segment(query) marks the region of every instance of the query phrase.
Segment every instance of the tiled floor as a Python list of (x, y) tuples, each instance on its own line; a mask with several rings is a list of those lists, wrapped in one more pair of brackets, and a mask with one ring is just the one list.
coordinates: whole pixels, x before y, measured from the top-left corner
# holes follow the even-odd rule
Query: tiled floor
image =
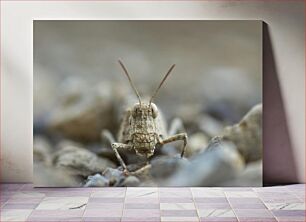
[(305, 221), (305, 185), (298, 185), (258, 188), (126, 188), (34, 188), (29, 184), (1, 184), (1, 221), (81, 221), (109, 221), (113, 222), (118, 221), (182, 221), (186, 222), (201, 221), (212, 221), (269, 222), (275, 221), (286, 222)]

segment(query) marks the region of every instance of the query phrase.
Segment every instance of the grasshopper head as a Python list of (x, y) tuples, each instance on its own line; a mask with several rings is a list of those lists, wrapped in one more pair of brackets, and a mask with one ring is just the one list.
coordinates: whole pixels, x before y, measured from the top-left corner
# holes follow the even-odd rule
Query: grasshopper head
[(132, 114), (133, 118), (139, 118), (144, 120), (145, 119), (150, 119), (150, 118), (154, 119), (156, 118), (158, 114), (158, 110), (157, 106), (153, 103), (137, 103), (133, 106), (132, 110)]

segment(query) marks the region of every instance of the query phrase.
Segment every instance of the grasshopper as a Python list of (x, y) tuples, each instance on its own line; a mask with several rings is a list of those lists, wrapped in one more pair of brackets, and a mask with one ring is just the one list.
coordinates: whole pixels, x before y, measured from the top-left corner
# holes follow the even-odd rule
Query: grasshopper
[[(180, 140), (183, 141), (183, 146), (181, 154), (181, 158), (183, 159), (187, 143), (187, 133), (174, 134), (180, 130), (184, 129), (181, 119), (174, 119), (170, 127), (168, 134), (166, 132), (166, 125), (161, 113), (152, 101), (156, 97), (157, 93), (175, 66), (175, 64), (172, 65), (151, 97), (148, 103), (142, 101), (139, 93), (134, 85), (128, 72), (123, 63), (119, 60), (120, 65), (128, 79), (131, 86), (137, 97), (139, 102), (137, 103), (131, 108), (127, 110), (121, 123), (118, 135), (118, 142), (115, 142), (114, 138), (111, 133), (107, 130), (102, 131), (102, 137), (107, 139), (113, 150), (126, 175), (133, 173), (129, 172), (125, 163), (117, 150), (135, 150), (136, 155), (145, 157), (148, 165), (142, 168), (146, 168), (149, 166), (148, 159), (155, 154), (154, 153), (156, 147), (161, 147), (165, 144)], [(136, 171), (141, 172), (141, 169)]]

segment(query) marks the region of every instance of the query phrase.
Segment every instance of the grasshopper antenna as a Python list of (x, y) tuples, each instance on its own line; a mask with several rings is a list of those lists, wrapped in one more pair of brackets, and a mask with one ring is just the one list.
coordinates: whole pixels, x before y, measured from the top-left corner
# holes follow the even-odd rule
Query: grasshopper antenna
[(124, 71), (124, 72), (128, 79), (130, 84), (134, 91), (139, 101), (140, 106), (141, 104), (141, 98), (136, 88), (133, 83), (127, 70), (123, 63), (122, 63), (120, 59), (118, 61), (120, 65)]
[(151, 98), (149, 103), (150, 105), (157, 94), (159, 90), (169, 75), (175, 66), (175, 64), (173, 64), (170, 68), (166, 74), (157, 88)]

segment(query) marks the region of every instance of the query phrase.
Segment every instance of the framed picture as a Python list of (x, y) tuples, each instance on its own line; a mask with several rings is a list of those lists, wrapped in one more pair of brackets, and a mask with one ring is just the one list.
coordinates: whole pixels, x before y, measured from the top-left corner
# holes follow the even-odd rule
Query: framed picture
[(262, 186), (262, 22), (254, 20), (70, 20), (34, 20), (34, 33), (34, 181), (36, 186), (75, 187), (162, 186)]

